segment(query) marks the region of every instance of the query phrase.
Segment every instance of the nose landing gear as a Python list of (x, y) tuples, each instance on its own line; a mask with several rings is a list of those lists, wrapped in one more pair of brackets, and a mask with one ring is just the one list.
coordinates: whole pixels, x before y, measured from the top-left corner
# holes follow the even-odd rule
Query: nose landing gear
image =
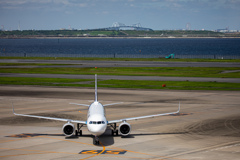
[(93, 140), (93, 144), (95, 145), (99, 145), (100, 144), (99, 139), (96, 135)]

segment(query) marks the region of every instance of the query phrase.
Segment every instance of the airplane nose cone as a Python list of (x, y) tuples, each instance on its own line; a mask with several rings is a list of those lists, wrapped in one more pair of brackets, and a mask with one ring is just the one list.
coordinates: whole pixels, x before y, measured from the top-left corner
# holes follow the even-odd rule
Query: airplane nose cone
[(102, 135), (105, 131), (106, 129), (106, 125), (90, 125), (92, 126), (88, 126), (88, 128), (89, 132), (90, 132), (94, 135), (98, 136)]

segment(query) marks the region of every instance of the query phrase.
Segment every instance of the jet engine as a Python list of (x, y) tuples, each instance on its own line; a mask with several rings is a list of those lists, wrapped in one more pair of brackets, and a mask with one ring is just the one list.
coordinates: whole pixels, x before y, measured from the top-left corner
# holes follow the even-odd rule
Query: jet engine
[(62, 129), (64, 134), (68, 137), (72, 136), (74, 134), (75, 128), (74, 124), (67, 122), (69, 123), (64, 124)]
[(119, 132), (120, 132), (122, 136), (126, 136), (130, 134), (131, 130), (131, 128), (130, 124), (126, 123), (128, 122), (124, 122), (120, 124), (119, 127)]

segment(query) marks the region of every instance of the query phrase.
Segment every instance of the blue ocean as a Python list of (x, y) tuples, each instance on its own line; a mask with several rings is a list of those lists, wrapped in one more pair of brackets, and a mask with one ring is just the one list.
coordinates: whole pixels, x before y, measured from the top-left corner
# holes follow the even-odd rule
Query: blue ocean
[(164, 57), (169, 55), (174, 54), (176, 58), (215, 58), (236, 59), (240, 58), (240, 39), (234, 38), (224, 38), (220, 39), (214, 38), (188, 38), (184, 39), (172, 38), (161, 39), (143, 38), (81, 38), (79, 39), (0, 39), (0, 56), (9, 56), (32, 57), (104, 57), (145, 58), (155, 58)]

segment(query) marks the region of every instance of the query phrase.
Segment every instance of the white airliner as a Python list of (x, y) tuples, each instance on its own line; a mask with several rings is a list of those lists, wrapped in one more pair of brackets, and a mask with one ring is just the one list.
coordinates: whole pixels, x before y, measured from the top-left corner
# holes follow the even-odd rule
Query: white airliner
[[(106, 130), (108, 125), (111, 127), (113, 136), (114, 134), (118, 135), (118, 131), (120, 132), (122, 136), (126, 136), (130, 134), (131, 128), (130, 124), (125, 121), (135, 120), (154, 117), (167, 115), (176, 114), (180, 112), (180, 102), (179, 104), (178, 111), (176, 112), (165, 113), (153, 115), (149, 115), (145, 116), (128, 118), (116, 120), (107, 121), (105, 114), (105, 111), (104, 106), (114, 105), (120, 103), (116, 103), (103, 105), (99, 102), (98, 103), (97, 94), (97, 75), (95, 75), (95, 100), (90, 106), (85, 104), (69, 103), (79, 105), (88, 106), (89, 108), (88, 110), (87, 121), (83, 121), (67, 119), (50, 117), (37, 116), (33, 115), (19, 114), (15, 113), (13, 105), (13, 113), (18, 116), (22, 116), (29, 117), (45, 119), (61, 121), (64, 121), (68, 123), (64, 124), (62, 129), (64, 134), (68, 137), (73, 136), (74, 132), (74, 130), (76, 136), (80, 135), (81, 137), (82, 133), (81, 127), (85, 125), (87, 125), (87, 127), (90, 133), (95, 136), (94, 140), (94, 144), (99, 144), (99, 141), (98, 136), (102, 135)], [(75, 127), (73, 123), (77, 123), (77, 129), (76, 131)], [(116, 123), (122, 123), (118, 126), (118, 130), (117, 127)]]

